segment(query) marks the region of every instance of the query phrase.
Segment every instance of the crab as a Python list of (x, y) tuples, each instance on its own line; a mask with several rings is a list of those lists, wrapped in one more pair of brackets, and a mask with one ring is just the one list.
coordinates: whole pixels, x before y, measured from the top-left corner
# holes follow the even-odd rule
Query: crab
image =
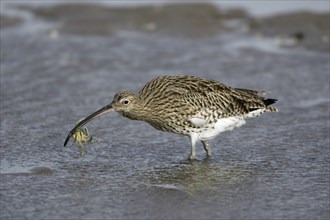
[[(92, 143), (93, 137), (89, 132), (87, 128), (88, 127), (80, 127), (76, 129), (76, 130), (72, 135), (74, 142), (79, 150), (79, 154), (81, 158), (87, 154), (86, 146), (85, 148), (84, 143)], [(77, 122), (79, 123), (81, 120)]]

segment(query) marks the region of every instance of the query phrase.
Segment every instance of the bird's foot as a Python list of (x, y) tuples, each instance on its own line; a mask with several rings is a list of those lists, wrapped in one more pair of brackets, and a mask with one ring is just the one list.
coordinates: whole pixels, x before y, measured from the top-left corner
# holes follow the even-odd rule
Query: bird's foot
[(202, 141), (203, 146), (205, 151), (207, 155), (207, 157), (210, 157), (211, 155), (211, 147), (207, 141)]
[(196, 155), (191, 154), (190, 156), (189, 154), (188, 160), (193, 161), (191, 160), (196, 160)]
[(206, 155), (203, 159), (203, 162), (207, 162), (211, 161), (211, 157), (212, 158), (210, 155)]

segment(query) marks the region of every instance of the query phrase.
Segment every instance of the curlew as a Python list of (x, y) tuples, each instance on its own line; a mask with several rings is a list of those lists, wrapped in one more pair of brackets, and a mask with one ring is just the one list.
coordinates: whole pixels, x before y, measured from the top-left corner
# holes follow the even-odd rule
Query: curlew
[(191, 147), (191, 152), (188, 159), (196, 159), (195, 149), (197, 141), (201, 141), (206, 152), (207, 157), (211, 155), (211, 147), (208, 142), (222, 132), (239, 127), (245, 123), (245, 119), (258, 116), (267, 111), (272, 112), (277, 112), (278, 110), (270, 105), (278, 100), (262, 97), (261, 95), (266, 92), (237, 88), (233, 88), (219, 82), (194, 76), (161, 76), (152, 80), (145, 85), (137, 95), (129, 91), (125, 91), (115, 94), (112, 102), (87, 117), (79, 123), (71, 130), (66, 139), (64, 145), (65, 146), (76, 130), (97, 117), (106, 113), (115, 111), (124, 116), (131, 119), (145, 121), (158, 130), (175, 133), (190, 137)]

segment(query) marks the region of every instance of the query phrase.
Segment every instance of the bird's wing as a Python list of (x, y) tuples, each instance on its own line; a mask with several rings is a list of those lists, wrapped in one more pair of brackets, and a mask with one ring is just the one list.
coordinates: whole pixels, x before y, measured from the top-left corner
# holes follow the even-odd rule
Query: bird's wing
[(266, 108), (269, 111), (275, 111), (276, 109), (270, 106), (276, 100), (263, 98), (260, 94), (264, 93), (263, 91), (259, 91), (244, 89), (235, 89), (217, 81), (191, 76), (162, 76), (152, 80), (145, 85), (139, 93), (139, 97), (143, 100), (145, 106), (150, 106), (154, 109), (162, 108), (167, 105), (181, 107), (181, 110), (185, 109), (198, 111), (198, 110), (205, 109), (216, 110), (220, 117), (227, 117), (235, 115), (244, 115), (251, 111), (262, 108)]
[(278, 111), (269, 105), (273, 103), (277, 100), (271, 99), (267, 99), (259, 95), (262, 91), (261, 92), (253, 90), (243, 89), (237, 89), (228, 87), (220, 84), (220, 86), (213, 88), (209, 88), (201, 90), (197, 89), (194, 91), (183, 88), (172, 88), (172, 92), (177, 94), (181, 99), (185, 103), (191, 107), (199, 110), (203, 109), (207, 109), (211, 111), (217, 111), (219, 119), (220, 118), (241, 115), (243, 116), (248, 114), (249, 112), (254, 111), (258, 109), (264, 109), (267, 111)]
[(197, 109), (196, 113), (198, 116), (199, 112), (216, 112), (219, 118), (229, 117), (235, 115), (243, 115), (248, 112), (243, 103), (243, 102), (236, 98), (230, 93), (223, 91), (216, 92), (210, 92), (196, 93), (198, 92), (192, 93), (187, 93), (181, 96), (182, 101), (191, 107)]

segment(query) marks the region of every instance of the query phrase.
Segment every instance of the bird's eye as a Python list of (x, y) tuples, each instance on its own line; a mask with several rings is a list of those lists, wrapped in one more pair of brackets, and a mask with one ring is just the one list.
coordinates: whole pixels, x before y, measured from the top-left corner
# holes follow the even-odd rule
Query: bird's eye
[(126, 99), (124, 99), (120, 102), (125, 105), (126, 105), (130, 103), (130, 101)]

